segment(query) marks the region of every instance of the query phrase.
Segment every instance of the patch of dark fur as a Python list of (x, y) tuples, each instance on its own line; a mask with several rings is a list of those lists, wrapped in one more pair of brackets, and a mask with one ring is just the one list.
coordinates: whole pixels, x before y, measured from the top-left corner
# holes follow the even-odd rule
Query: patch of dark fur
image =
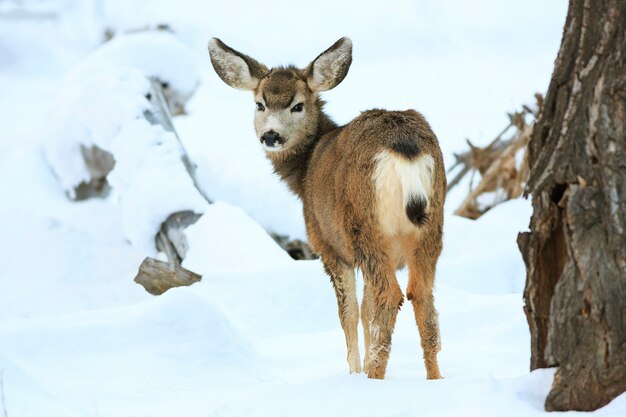
[(409, 138), (399, 138), (392, 142), (390, 146), (392, 150), (402, 155), (406, 158), (411, 160), (420, 154), (421, 150), (418, 144), (413, 139)]
[(414, 224), (418, 226), (424, 226), (428, 220), (428, 216), (426, 212), (427, 202), (422, 196), (411, 196), (409, 201), (406, 207), (406, 213), (409, 220)]
[(336, 277), (332, 276), (331, 277), (331, 281), (335, 290), (338, 303), (340, 307), (344, 305), (345, 305), (347, 297), (343, 285), (337, 285), (337, 280), (341, 279)]
[(283, 109), (288, 107), (292, 104), (296, 91), (296, 84), (291, 81), (298, 78), (297, 69), (290, 67), (284, 68), (280, 68), (273, 68), (264, 78), (265, 82), (263, 88), (263, 97), (266, 107), (278, 109)]
[(422, 153), (421, 140), (421, 135), (412, 118), (415, 116), (415, 113), (399, 112), (380, 112), (374, 111), (372, 113), (377, 115), (376, 122), (380, 124), (383, 129), (388, 132), (393, 132), (393, 135), (387, 143), (388, 147), (398, 154), (409, 160), (411, 160)]
[(289, 68), (291, 67), (284, 68), (278, 67), (280, 68), (275, 68), (266, 76), (269, 78), (274, 78), (278, 80), (289, 81), (298, 77), (294, 74), (295, 68)]

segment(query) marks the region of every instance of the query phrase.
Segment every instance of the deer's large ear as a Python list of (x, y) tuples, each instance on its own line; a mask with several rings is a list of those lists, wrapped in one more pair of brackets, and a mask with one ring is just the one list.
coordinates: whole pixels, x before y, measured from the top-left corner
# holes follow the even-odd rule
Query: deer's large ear
[(349, 38), (343, 37), (336, 42), (309, 64), (306, 70), (307, 78), (307, 84), (312, 91), (318, 92), (330, 90), (335, 87), (344, 79), (347, 74), (352, 61), (352, 43)]
[(225, 83), (234, 88), (242, 90), (254, 90), (257, 86), (260, 80), (268, 71), (267, 67), (252, 58), (233, 49), (217, 38), (212, 38), (209, 42), (208, 48), (213, 67), (218, 75)]

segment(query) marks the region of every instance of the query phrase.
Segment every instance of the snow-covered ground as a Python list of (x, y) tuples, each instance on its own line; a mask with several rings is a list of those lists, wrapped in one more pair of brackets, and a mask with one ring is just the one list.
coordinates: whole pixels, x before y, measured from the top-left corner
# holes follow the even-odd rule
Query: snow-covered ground
[[(439, 358), (444, 380), (426, 381), (417, 331), (409, 307), (400, 311), (386, 380), (376, 381), (348, 373), (343, 336), (338, 320), (334, 292), (318, 261), (292, 261), (267, 235), (263, 228), (297, 237), (304, 235), (300, 204), (273, 175), (252, 130), (253, 103), (250, 96), (227, 88), (210, 69), (205, 43), (213, 35), (272, 66), (289, 62), (304, 65), (343, 34), (353, 37), (355, 59), (347, 79), (327, 95), (328, 110), (341, 124), (369, 107), (416, 108), (425, 114), (439, 137), (449, 164), (452, 152), (463, 148), (466, 136), (479, 144), (488, 142), (506, 124), (506, 113), (531, 100), (533, 92), (546, 90), (566, 13), (566, 2), (533, 0), (521, 6), (516, 1), (342, 2), (322, 0), (305, 4), (294, 2), (271, 6), (251, 1), (213, 5), (199, 0), (77, 1), (48, 1), (49, 10), (63, 10), (55, 19), (17, 21), (1, 18), (12, 2), (0, 2), (0, 330), (0, 417), (141, 416), (530, 416), (541, 415), (554, 370), (529, 371), (529, 334), (522, 308), (524, 268), (514, 239), (528, 224), (531, 206), (524, 200), (505, 203), (474, 222), (450, 214), (463, 197), (462, 185), (449, 197), (445, 247), (438, 269), (436, 299), (440, 313), (443, 348)], [(198, 179), (208, 195), (216, 201), (188, 231), (191, 248), (184, 265), (204, 276), (200, 283), (153, 297), (132, 281), (147, 249), (132, 246), (124, 235), (123, 209), (114, 195), (105, 200), (70, 202), (44, 155), (50, 117), (62, 117), (55, 105), (65, 78), (82, 58), (96, 48), (103, 28), (131, 29), (168, 22), (194, 54), (203, 81), (188, 107), (189, 113), (175, 120), (177, 130), (198, 170)], [(625, 395), (592, 415), (626, 416)], [(406, 272), (399, 272), (399, 280), (406, 286)]]

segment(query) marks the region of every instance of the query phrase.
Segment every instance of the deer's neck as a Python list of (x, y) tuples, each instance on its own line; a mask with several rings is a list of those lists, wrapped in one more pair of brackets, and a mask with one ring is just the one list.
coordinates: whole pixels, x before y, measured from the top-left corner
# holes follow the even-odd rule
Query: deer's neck
[(308, 135), (296, 146), (283, 152), (275, 153), (268, 153), (268, 157), (273, 162), (274, 170), (288, 184), (289, 188), (301, 198), (303, 197), (304, 187), (304, 182), (311, 158), (320, 138), (325, 134), (338, 128), (337, 124), (331, 120), (329, 116), (322, 111), (323, 102), (319, 102), (318, 119), (317, 128), (314, 133)]

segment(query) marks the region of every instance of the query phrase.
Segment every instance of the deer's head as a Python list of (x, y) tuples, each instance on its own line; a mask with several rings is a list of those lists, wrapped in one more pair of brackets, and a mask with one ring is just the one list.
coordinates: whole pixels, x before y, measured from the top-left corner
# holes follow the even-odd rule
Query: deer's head
[(209, 43), (209, 52), (214, 69), (222, 80), (233, 88), (252, 91), (254, 95), (255, 105), (255, 115), (254, 122), (257, 135), (266, 151), (275, 152), (294, 148), (306, 138), (316, 134), (322, 105), (319, 99), (319, 93), (334, 88), (345, 78), (352, 60), (352, 42), (346, 37), (340, 39), (316, 58), (304, 70), (292, 66), (269, 69), (254, 59), (231, 48), (215, 37)]

